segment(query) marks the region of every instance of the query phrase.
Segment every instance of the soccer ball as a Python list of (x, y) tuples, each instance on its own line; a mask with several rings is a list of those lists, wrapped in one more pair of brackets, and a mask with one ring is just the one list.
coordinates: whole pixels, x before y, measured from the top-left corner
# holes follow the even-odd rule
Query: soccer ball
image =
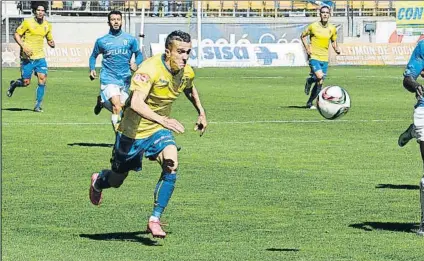
[(329, 86), (322, 89), (319, 94), (317, 98), (317, 108), (320, 113), (324, 118), (328, 119), (333, 120), (342, 116), (348, 112), (350, 107), (350, 99), (349, 95), (346, 90), (338, 86)]

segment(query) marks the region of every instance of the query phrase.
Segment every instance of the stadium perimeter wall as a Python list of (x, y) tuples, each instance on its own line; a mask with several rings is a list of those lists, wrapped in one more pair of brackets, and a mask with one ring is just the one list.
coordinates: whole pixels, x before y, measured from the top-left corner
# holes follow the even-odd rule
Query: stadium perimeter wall
[[(309, 23), (317, 21), (316, 17), (291, 17), (283, 18), (202, 18), (202, 26), (203, 66), (302, 66), (306, 65), (306, 58), (300, 43), (299, 35)], [(337, 26), (339, 38), (344, 54), (338, 58), (332, 55), (331, 63), (336, 64), (405, 64), (416, 39), (405, 37), (401, 39), (390, 40), (396, 27), (395, 18), (391, 17), (355, 17), (352, 21), (345, 17), (332, 17), (331, 22)], [(108, 32), (106, 17), (71, 17), (53, 16), (48, 18), (53, 24), (53, 35), (57, 45), (56, 49), (46, 48), (48, 64), (52, 67), (87, 67), (89, 55), (96, 39)], [(164, 39), (167, 33), (177, 29), (188, 31), (192, 34), (194, 50), (191, 59), (191, 64), (197, 67), (197, 18), (152, 18), (146, 17), (144, 21), (144, 30), (145, 38), (141, 39), (145, 47), (143, 51), (147, 57), (154, 52), (160, 52), (163, 48)], [(12, 44), (2, 44), (2, 65), (15, 67), (19, 65), (18, 49), (11, 39)], [(123, 28), (137, 37), (141, 32), (141, 17), (131, 17), (130, 24), (127, 16), (127, 23)], [(376, 32), (368, 34), (364, 29), (366, 24), (376, 24)], [(369, 60), (374, 56), (375, 60)], [(395, 42), (388, 45), (390, 41)]]

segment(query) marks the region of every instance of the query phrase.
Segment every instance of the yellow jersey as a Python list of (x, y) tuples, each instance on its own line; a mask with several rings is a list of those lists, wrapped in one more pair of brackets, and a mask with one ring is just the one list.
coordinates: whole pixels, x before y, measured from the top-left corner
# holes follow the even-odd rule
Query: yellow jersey
[(321, 61), (328, 61), (329, 52), (328, 51), (330, 41), (337, 41), (337, 31), (335, 26), (329, 23), (325, 26), (322, 25), (320, 21), (312, 23), (308, 26), (302, 34), (302, 37), (309, 35), (310, 36), (311, 56), (310, 58)]
[[(131, 80), (130, 90), (131, 94), (127, 101), (124, 111), (122, 119), (119, 125), (118, 131), (129, 138), (138, 139), (146, 138), (161, 129), (165, 129), (162, 125), (144, 118), (136, 112), (130, 108), (132, 92), (136, 90), (144, 90), (148, 91), (148, 95), (145, 100), (146, 104), (156, 113), (162, 116), (170, 116), (172, 104), (185, 89), (193, 87), (194, 72), (190, 65), (186, 65), (177, 75), (172, 75), (166, 66), (163, 54), (158, 54), (144, 61), (134, 74)], [(147, 78), (144, 74), (148, 75), (150, 79), (145, 79)]]
[(43, 49), (44, 43), (44, 37), (49, 41), (53, 39), (52, 34), (52, 27), (50, 23), (45, 20), (40, 24), (35, 20), (37, 19), (33, 17), (24, 20), (21, 24), (16, 30), (16, 34), (17, 33), (22, 36), (22, 39), (25, 45), (31, 49), (33, 53), (31, 57), (27, 57), (25, 53), (21, 49), (21, 58), (26, 59), (39, 59), (45, 57), (44, 48)]

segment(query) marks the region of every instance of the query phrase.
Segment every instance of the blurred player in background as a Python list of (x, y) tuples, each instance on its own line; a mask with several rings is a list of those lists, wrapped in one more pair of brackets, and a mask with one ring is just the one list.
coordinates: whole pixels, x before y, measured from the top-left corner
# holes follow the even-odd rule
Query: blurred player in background
[[(320, 21), (310, 24), (301, 35), (301, 39), (308, 56), (310, 69), (311, 69), (310, 77), (307, 78), (304, 91), (306, 95), (309, 95), (312, 84), (315, 83), (310, 96), (307, 102), (306, 107), (314, 110), (313, 102), (316, 98), (321, 90), (325, 76), (326, 76), (328, 68), (328, 63), (329, 51), (328, 51), (330, 40), (334, 50), (337, 54), (341, 54), (337, 44), (337, 32), (336, 27), (328, 22), (330, 15), (330, 9), (327, 5), (320, 7)], [(307, 40), (308, 35), (310, 39), (309, 44)]]
[[(398, 143), (400, 147), (405, 146), (412, 138), (416, 138), (420, 145), (421, 156), (424, 164), (424, 100), (423, 93), (424, 89), (422, 84), (418, 83), (417, 80), (420, 75), (424, 78), (424, 40), (420, 40), (414, 50), (406, 67), (404, 74), (403, 86), (407, 90), (415, 94), (418, 100), (413, 115), (414, 123), (409, 126), (406, 131), (399, 136)], [(424, 175), (420, 182), (420, 191), (421, 213), (421, 218), (418, 235), (424, 236)]]
[[(131, 70), (135, 71), (141, 63), (143, 59), (138, 43), (135, 37), (121, 30), (122, 24), (122, 13), (119, 11), (111, 11), (108, 15), (108, 23), (110, 30), (108, 34), (96, 40), (94, 48), (89, 60), (90, 74), (91, 81), (97, 77), (95, 67), (96, 63), (96, 59), (99, 54), (103, 54), (102, 64), (102, 68), (100, 72), (100, 94), (97, 98), (97, 103), (94, 109), (94, 113), (98, 116), (103, 106), (112, 112), (111, 121), (115, 132), (121, 115), (122, 107), (128, 97), (128, 90), (131, 78)], [(132, 54), (135, 54), (135, 64), (131, 63)]]
[(31, 3), (31, 7), (34, 17), (25, 19), (22, 23), (16, 30), (14, 37), (15, 40), (21, 48), (20, 56), (21, 60), (21, 78), (10, 82), (10, 85), (7, 92), (7, 96), (11, 97), (17, 87), (27, 87), (31, 81), (32, 73), (34, 72), (38, 79), (38, 86), (36, 90), (36, 100), (34, 110), (34, 112), (42, 112), (42, 104), (45, 92), (48, 68), (43, 47), (44, 45), (44, 38), (46, 38), (48, 45), (52, 48), (56, 47), (52, 35), (52, 26), (45, 18), (45, 13), (48, 6), (47, 2), (41, 1), (35, 1)]
[(202, 136), (207, 126), (205, 111), (201, 104), (197, 89), (193, 84), (194, 74), (193, 70), (187, 63), (191, 49), (191, 36), (183, 31), (175, 31), (167, 36), (165, 43), (165, 53), (156, 55), (143, 62), (132, 78), (130, 90), (130, 97), (127, 102), (119, 128), (112, 154), (111, 165), (111, 170), (106, 169), (92, 175), (89, 194), (91, 202), (95, 205), (100, 205), (102, 198), (102, 190), (112, 187), (119, 188), (124, 181), (130, 170), (138, 171), (142, 170), (142, 160), (143, 156), (152, 160), (157, 160), (163, 169), (154, 193), (154, 207), (148, 222), (147, 229), (154, 237), (165, 237), (166, 233), (161, 229), (160, 218), (172, 195), (177, 177), (178, 162), (177, 147), (172, 132), (179, 134), (184, 132), (184, 126), (177, 120), (169, 117), (171, 112), (171, 106), (178, 96), (183, 92), (194, 106), (198, 113), (195, 130), (199, 130)]

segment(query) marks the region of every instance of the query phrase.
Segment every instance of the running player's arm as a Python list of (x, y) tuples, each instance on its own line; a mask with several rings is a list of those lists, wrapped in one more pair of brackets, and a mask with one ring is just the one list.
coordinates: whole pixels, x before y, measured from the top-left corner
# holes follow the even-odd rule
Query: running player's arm
[(198, 113), (198, 118), (195, 125), (195, 130), (199, 130), (201, 132), (201, 136), (202, 136), (206, 129), (207, 125), (206, 115), (205, 110), (202, 105), (200, 99), (197, 89), (194, 85), (193, 82), (193, 78), (189, 78), (188, 81), (186, 88), (184, 89), (184, 93), (188, 99), (193, 105), (197, 111)]
[(331, 40), (331, 44), (334, 50), (337, 54), (340, 54), (341, 52), (338, 46), (337, 41), (337, 30), (334, 26), (332, 29), (332, 34), (330, 40)]
[(164, 127), (177, 133), (184, 133), (184, 128), (181, 123), (174, 119), (169, 118), (160, 115), (155, 112), (147, 105), (145, 101), (152, 87), (154, 80), (146, 73), (141, 72), (138, 70), (133, 76), (131, 83), (130, 89), (131, 93), (131, 97), (130, 108), (144, 118), (162, 125)]
[(101, 52), (99, 39), (97, 39), (94, 46), (92, 53), (89, 59), (89, 67), (90, 73), (89, 77), (92, 81), (93, 80), (97, 77), (95, 67), (96, 65), (96, 60), (98, 56)]
[(134, 63), (130, 61), (130, 67), (131, 71), (135, 72), (143, 61), (143, 56), (141, 51), (140, 50), (139, 45), (136, 39), (134, 37), (131, 44), (131, 52), (134, 54), (135, 58), (135, 65)]
[(48, 31), (46, 35), (46, 39), (48, 44), (51, 48), (55, 48), (55, 43), (53, 39), (52, 32), (52, 27), (50, 23), (48, 26)]
[(423, 86), (419, 83), (417, 81), (418, 76), (421, 75), (424, 69), (424, 61), (423, 63), (424, 55), (424, 44), (418, 44), (414, 50), (410, 59), (406, 67), (404, 74), (403, 84), (404, 88), (410, 92), (415, 93), (419, 96), (423, 96)]
[(405, 89), (412, 93), (416, 93), (419, 96), (423, 96), (424, 88), (420, 83), (418, 83), (416, 79), (411, 75), (405, 75), (403, 81), (403, 85)]
[(26, 45), (23, 41), (22, 37), (29, 29), (29, 25), (27, 20), (24, 20), (21, 25), (17, 28), (15, 34), (14, 33), (14, 38), (17, 43), (22, 49), (27, 56), (30, 57), (32, 54), (32, 49)]
[(304, 47), (308, 55), (311, 55), (311, 49), (309, 44), (306, 38), (312, 34), (312, 24), (311, 24), (302, 32), (301, 36), (301, 40)]
[(141, 51), (138, 43), (136, 39), (134, 37), (133, 39), (133, 43), (131, 49), (132, 47), (132, 53), (134, 53), (135, 57), (135, 62), (138, 68), (142, 62), (143, 60), (143, 55)]

